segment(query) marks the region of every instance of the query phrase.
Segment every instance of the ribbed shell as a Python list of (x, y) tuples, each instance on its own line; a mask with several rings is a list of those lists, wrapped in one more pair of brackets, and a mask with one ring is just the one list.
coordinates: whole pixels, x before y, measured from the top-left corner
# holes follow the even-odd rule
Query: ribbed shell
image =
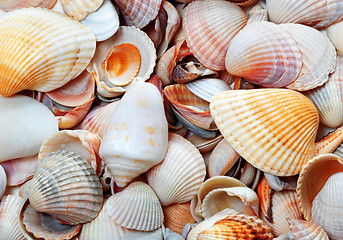
[(292, 235), (298, 240), (329, 240), (329, 239), (326, 233), (323, 229), (323, 228), (316, 224), (312, 222), (308, 222), (303, 220), (297, 219), (288, 219), (289, 226), (292, 232)]
[(164, 218), (162, 207), (156, 195), (150, 186), (142, 182), (133, 182), (121, 192), (115, 194), (109, 198), (105, 206), (107, 209), (108, 214), (113, 221), (121, 226), (129, 229), (133, 229), (141, 231), (151, 231), (160, 228), (163, 222)]
[(186, 7), (183, 19), (183, 25), (184, 33), (186, 37), (187, 43), (191, 51), (198, 60), (205, 66), (213, 70), (225, 70), (225, 55), (232, 38), (237, 34), (237, 32), (245, 26), (247, 22), (247, 18), (243, 10), (234, 4), (227, 1), (219, 0), (203, 1), (197, 0), (192, 2)]
[(5, 11), (12, 11), (16, 9), (30, 7), (34, 7), (51, 8), (54, 6), (57, 0), (29, 0), (31, 1), (25, 0), (0, 0), (0, 9), (4, 10)]
[(26, 240), (26, 239), (22, 233), (18, 222), (18, 217), (21, 205), (24, 204), (24, 199), (14, 195), (6, 195), (1, 199), (0, 206), (0, 233), (1, 239), (10, 240)]
[(170, 229), (175, 232), (182, 234), (183, 229), (186, 224), (189, 223), (194, 223), (196, 222), (191, 213), (190, 206), (191, 206), (191, 202), (185, 202), (187, 203), (183, 203), (177, 204), (179, 203), (172, 204), (163, 208), (164, 216), (164, 223), (163, 223), (165, 227)]
[(158, 14), (162, 1), (163, 0), (114, 0), (115, 3), (119, 8), (123, 14), (124, 17), (127, 23), (131, 26), (135, 26), (139, 28), (142, 28), (149, 24), (148, 23), (156, 18)]
[[(0, 35), (2, 36), (0, 40), (0, 94), (4, 96), (10, 96), (24, 89), (43, 91), (50, 91), (62, 86), (82, 72), (88, 65), (95, 51), (95, 37), (92, 31), (81, 24), (71, 19), (66, 16), (50, 10), (39, 8), (26, 8), (11, 12), (0, 19)], [(21, 37), (18, 37), (19, 32)]]
[(202, 156), (198, 150), (187, 140), (179, 135), (170, 132), (169, 137), (168, 146), (166, 154), (163, 160), (160, 164), (153, 166), (146, 174), (148, 184), (153, 188), (157, 195), (163, 206), (167, 206), (173, 203), (182, 203), (190, 201), (194, 197), (196, 196), (200, 186), (204, 180), (206, 174), (204, 161)]
[(60, 150), (52, 153), (40, 161), (37, 167), (29, 195), (29, 199), (31, 204), (34, 209), (40, 212), (47, 213), (60, 219), (72, 225), (88, 222), (95, 218), (101, 209), (103, 200), (103, 196), (101, 184), (95, 172), (89, 164), (83, 159), (80, 156), (66, 150)]
[(317, 30), (311, 27), (306, 26), (299, 24), (290, 23), (280, 25), (288, 31), (296, 41), (299, 48), (302, 54), (302, 60), (303, 64), (300, 72), (297, 79), (293, 82), (286, 86), (286, 88), (301, 91), (305, 91), (322, 85), (328, 81), (329, 75), (331, 73), (335, 70), (336, 66), (336, 51), (334, 46), (328, 38), (323, 34)]
[(343, 58), (339, 56), (336, 69), (333, 74), (331, 74), (328, 81), (322, 86), (303, 93), (315, 104), (318, 111), (320, 118), (321, 123), (329, 127), (334, 128), (340, 126), (343, 122), (343, 62)]
[(65, 13), (69, 16), (78, 21), (80, 21), (84, 19), (89, 14), (95, 11), (100, 7), (104, 0), (60, 0), (62, 6)]
[(292, 82), (297, 78), (302, 66), (302, 54), (296, 42), (289, 32), (273, 23), (264, 21), (260, 21), (250, 23), (239, 32), (233, 39), (227, 51), (225, 61), (226, 70), (233, 75), (243, 77), (248, 81), (255, 84), (267, 87), (282, 87)]
[(314, 144), (319, 122), (319, 117), (316, 109), (312, 102), (303, 95), (293, 90), (281, 89), (255, 89), (251, 90), (230, 90), (217, 94), (211, 102), (210, 106), (212, 115), (219, 129), (225, 138), (235, 149), (238, 153), (252, 165), (261, 170), (279, 176), (286, 176), (295, 175), (299, 173), (302, 167), (314, 154)]

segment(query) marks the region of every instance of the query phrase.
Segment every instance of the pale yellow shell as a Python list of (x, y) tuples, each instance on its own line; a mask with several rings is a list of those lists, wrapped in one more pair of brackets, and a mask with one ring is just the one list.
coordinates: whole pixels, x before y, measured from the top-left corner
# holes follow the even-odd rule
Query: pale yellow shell
[(95, 11), (100, 7), (104, 0), (58, 0), (60, 1), (64, 11), (66, 14), (76, 20), (80, 21), (84, 19), (87, 15)]

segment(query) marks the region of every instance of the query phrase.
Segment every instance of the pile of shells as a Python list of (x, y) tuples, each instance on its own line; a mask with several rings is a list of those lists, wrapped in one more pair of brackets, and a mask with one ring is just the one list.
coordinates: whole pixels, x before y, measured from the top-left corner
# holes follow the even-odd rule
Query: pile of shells
[(340, 190), (343, 183), (343, 36), (343, 0), (173, 0), (0, 0), (0, 240), (46, 239), (99, 240), (123, 240), (264, 239), (343, 240), (343, 195)]

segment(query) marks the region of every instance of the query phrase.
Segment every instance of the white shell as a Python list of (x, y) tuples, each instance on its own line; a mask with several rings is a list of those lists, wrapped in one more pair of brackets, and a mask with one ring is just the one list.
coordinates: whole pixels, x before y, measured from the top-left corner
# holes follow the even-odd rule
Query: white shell
[(342, 54), (343, 54), (343, 44), (341, 40), (342, 39), (343, 29), (343, 21), (340, 21), (340, 22), (333, 24), (327, 28), (326, 27), (326, 31), (327, 35), (332, 42), (335, 46), (338, 51)]
[(162, 228), (156, 229), (158, 230), (148, 232), (136, 231), (130, 231), (123, 236), (122, 237), (120, 240), (158, 240), (163, 240)]
[(219, 92), (229, 90), (231, 89), (228, 84), (224, 81), (216, 78), (204, 78), (202, 79), (190, 82), (186, 84), (187, 88), (194, 94), (208, 102), (210, 102), (214, 95), (218, 93)]
[(0, 199), (1, 199), (6, 189), (7, 182), (7, 178), (6, 173), (3, 167), (0, 164)]

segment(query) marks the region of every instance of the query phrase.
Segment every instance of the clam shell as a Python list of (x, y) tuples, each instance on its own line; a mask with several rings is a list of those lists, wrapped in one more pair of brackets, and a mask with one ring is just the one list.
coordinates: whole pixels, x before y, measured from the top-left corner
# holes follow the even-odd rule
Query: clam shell
[(146, 26), (151, 21), (157, 17), (162, 1), (163, 0), (114, 0), (114, 1), (117, 7), (118, 6), (122, 13), (126, 21), (129, 26), (134, 26), (138, 28), (142, 28)]
[(59, 0), (63, 8), (63, 10), (67, 15), (76, 20), (79, 21), (83, 20), (87, 15), (95, 11), (100, 7), (104, 0)]
[(161, 95), (156, 87), (150, 83), (140, 82), (136, 82), (133, 86), (123, 97), (113, 113), (109, 122), (100, 147), (100, 156), (105, 162), (114, 178), (116, 184), (120, 187), (124, 187), (134, 178), (147, 171), (148, 169), (162, 161), (167, 149), (168, 139), (168, 127), (164, 111)]
[(69, 224), (74, 225), (81, 223), (89, 222), (96, 217), (101, 209), (103, 198), (102, 188), (99, 179), (89, 164), (83, 159), (80, 156), (66, 150), (60, 150), (52, 153), (40, 161), (37, 167), (29, 195), (30, 202), (33, 208), (37, 211), (49, 214)]
[(234, 4), (226, 1), (218, 0), (214, 0), (210, 1), (193, 1), (186, 7), (183, 19), (183, 28), (189, 48), (196, 58), (205, 66), (213, 70), (225, 70), (225, 55), (231, 40), (237, 33), (241, 29), (242, 29), (247, 22), (247, 18), (243, 10)]
[[(52, 113), (43, 104), (29, 97), (20, 95), (16, 95), (9, 98), (1, 97), (0, 95), (0, 109), (1, 113), (0, 122), (0, 152), (1, 150), (0, 162), (15, 158), (31, 156), (37, 153), (44, 139), (57, 132), (58, 130), (58, 124), (56, 119)], [(7, 141), (10, 135), (12, 141)]]
[(34, 7), (51, 8), (55, 5), (57, 0), (29, 0), (31, 1), (23, 0), (0, 0), (0, 9), (6, 11), (12, 11), (19, 8)]
[(108, 214), (114, 222), (124, 227), (129, 229), (133, 229), (141, 231), (151, 231), (160, 228), (162, 224), (164, 219), (163, 212), (161, 205), (156, 195), (150, 186), (142, 182), (133, 182), (121, 192), (115, 194), (109, 198), (105, 206), (107, 209)]
[(167, 206), (173, 203), (182, 203), (190, 201), (196, 194), (201, 184), (204, 180), (206, 174), (204, 161), (198, 150), (186, 139), (176, 134), (171, 133), (169, 136), (168, 146), (166, 154), (162, 162), (159, 164), (151, 168), (146, 174), (148, 184), (153, 188), (161, 202), (162, 206)]
[[(95, 48), (95, 38), (93, 32), (81, 24), (65, 16), (48, 9), (36, 8), (27, 8), (13, 11), (0, 19), (1, 49), (0, 56), (6, 56), (6, 61), (0, 61), (1, 70), (0, 79), (0, 94), (4, 96), (10, 96), (24, 89), (43, 91), (50, 91), (60, 87), (78, 75), (86, 68), (94, 54)], [(22, 38), (16, 37), (19, 31), (21, 34)]]
[(343, 29), (343, 21), (340, 21), (340, 22), (333, 24), (330, 26), (326, 28), (327, 37), (329, 38), (336, 48), (342, 55), (343, 53), (343, 45), (341, 41), (340, 41)]
[(175, 232), (182, 234), (182, 231), (184, 227), (187, 223), (194, 223), (196, 222), (191, 213), (190, 206), (191, 208), (191, 202), (187, 202), (185, 203), (178, 203), (172, 204), (168, 206), (163, 207), (164, 217), (164, 223), (163, 223), (165, 227), (170, 229)]
[(267, 87), (282, 87), (291, 83), (297, 78), (302, 66), (302, 55), (297, 43), (289, 32), (273, 23), (264, 21), (253, 22), (245, 26), (232, 40), (228, 48), (225, 59), (225, 65), (226, 69), (230, 74), (244, 78), (251, 83)]
[(24, 204), (24, 199), (14, 195), (6, 195), (1, 199), (0, 206), (0, 235), (2, 239), (11, 240), (26, 240), (20, 229), (18, 221), (18, 217), (20, 209), (20, 205)]
[(286, 220), (288, 221), (292, 234), (296, 239), (309, 240), (329, 240), (329, 239), (325, 231), (318, 225), (312, 222), (308, 222), (300, 219), (290, 219)]
[(319, 117), (316, 109), (312, 102), (303, 95), (295, 91), (284, 89), (254, 89), (252, 90), (230, 90), (217, 94), (211, 102), (211, 113), (221, 132), (225, 138), (235, 149), (242, 157), (255, 167), (263, 171), (279, 176), (289, 176), (298, 174), (303, 166), (314, 154), (315, 147), (314, 143), (319, 121)]

